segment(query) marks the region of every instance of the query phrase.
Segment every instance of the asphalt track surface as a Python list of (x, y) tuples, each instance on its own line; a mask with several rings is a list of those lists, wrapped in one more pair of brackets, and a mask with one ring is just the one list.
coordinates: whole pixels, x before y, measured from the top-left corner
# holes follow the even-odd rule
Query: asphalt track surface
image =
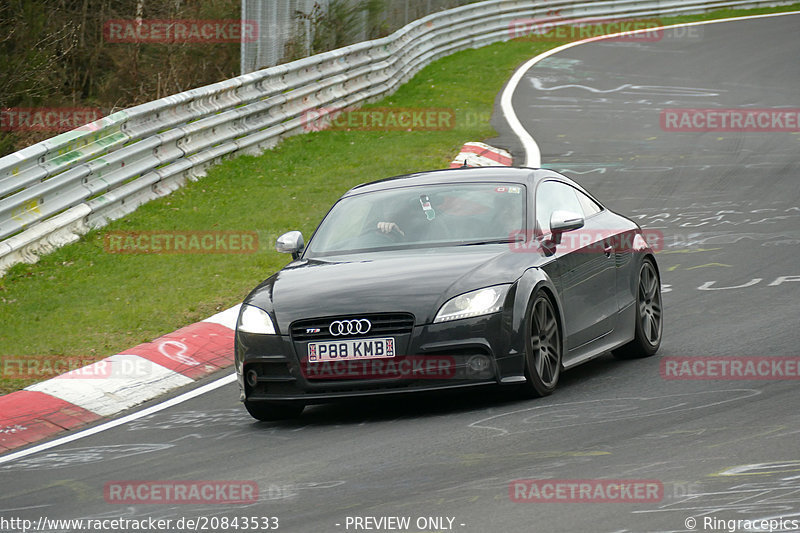
[[(518, 400), (501, 393), (483, 392), (309, 408), (300, 420), (286, 423), (254, 423), (239, 405), (234, 383), (144, 418), (0, 466), (0, 516), (28, 518), (151, 518), (278, 516), (281, 532), (356, 531), (346, 517), (410, 516), (413, 531), (447, 531), (442, 528), (416, 528), (418, 517), (450, 517), (453, 531), (615, 532), (630, 531), (724, 531), (707, 525), (708, 519), (800, 518), (800, 394), (797, 380), (692, 381), (664, 379), (659, 372), (662, 358), (686, 356), (800, 356), (800, 282), (800, 255), (800, 135), (782, 132), (664, 132), (658, 123), (661, 108), (800, 107), (800, 15), (704, 25), (701, 37), (644, 42), (602, 42), (573, 47), (540, 63), (526, 74), (512, 97), (518, 117), (539, 143), (544, 164), (576, 178), (614, 210), (634, 215), (644, 226), (663, 230), (667, 246), (658, 256), (663, 278), (666, 331), (658, 357), (621, 363), (607, 355), (564, 374), (556, 394), (542, 400)], [(259, 502), (245, 505), (111, 505), (104, 500), (104, 485), (114, 480), (254, 480), (260, 488)], [(663, 498), (651, 503), (516, 503), (509, 499), (509, 482), (519, 479), (650, 479), (663, 483)], [(694, 529), (686, 527), (689, 516), (697, 521)]]

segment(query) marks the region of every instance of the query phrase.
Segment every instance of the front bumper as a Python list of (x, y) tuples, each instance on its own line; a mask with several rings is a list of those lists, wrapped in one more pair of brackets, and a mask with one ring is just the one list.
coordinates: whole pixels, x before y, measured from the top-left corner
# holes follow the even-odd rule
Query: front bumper
[(261, 335), (236, 332), (236, 353), (235, 364), (243, 401), (261, 401), (319, 403), (355, 397), (390, 395), (499, 384), (498, 360), (509, 355), (510, 324), (503, 312), (490, 315), (435, 324), (415, 326), (407, 333), (394, 335), (397, 351), (395, 358), (346, 361), (331, 363), (309, 363), (307, 357), (307, 342), (293, 340), (290, 335)]

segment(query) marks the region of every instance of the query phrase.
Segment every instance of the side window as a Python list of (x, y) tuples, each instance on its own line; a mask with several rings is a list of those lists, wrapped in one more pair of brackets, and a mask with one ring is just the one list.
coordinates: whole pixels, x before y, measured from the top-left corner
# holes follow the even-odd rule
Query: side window
[(568, 185), (554, 181), (546, 181), (537, 186), (536, 193), (535, 211), (537, 227), (536, 231), (539, 235), (549, 233), (550, 224), (550, 220), (552, 213), (559, 210), (582, 214), (584, 211), (578, 198), (578, 191)]
[(584, 218), (587, 218), (593, 215), (601, 212), (603, 208), (593, 200), (589, 197), (581, 192), (576, 190), (576, 194), (583, 209)]

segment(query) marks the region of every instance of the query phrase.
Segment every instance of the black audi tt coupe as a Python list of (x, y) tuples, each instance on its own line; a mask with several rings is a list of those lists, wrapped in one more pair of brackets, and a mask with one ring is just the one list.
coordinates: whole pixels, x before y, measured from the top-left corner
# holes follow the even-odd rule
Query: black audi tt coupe
[(660, 346), (663, 325), (660, 278), (654, 252), (637, 223), (611, 211), (571, 179), (548, 169), (481, 167), (422, 172), (359, 185), (342, 196), (323, 219), (306, 246), (301, 232), (291, 231), (277, 239), (276, 250), (292, 254), (294, 261), (256, 287), (245, 299), (239, 312), (235, 338), (235, 365), (244, 405), (255, 419), (271, 420), (298, 416), (306, 405), (341, 399), (491, 385), (513, 385), (537, 397), (554, 391), (562, 371), (610, 351), (620, 359), (653, 355)]

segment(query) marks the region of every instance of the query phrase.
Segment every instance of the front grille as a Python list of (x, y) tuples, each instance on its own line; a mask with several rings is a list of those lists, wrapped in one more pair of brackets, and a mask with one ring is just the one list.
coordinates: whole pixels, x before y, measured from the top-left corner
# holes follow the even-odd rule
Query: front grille
[[(376, 337), (390, 335), (410, 334), (414, 325), (414, 316), (407, 313), (382, 313), (318, 318), (300, 320), (292, 323), (290, 330), (293, 341), (306, 341), (330, 339), (337, 339), (367, 337)], [(331, 322), (343, 320), (365, 319), (370, 321), (371, 327), (366, 334), (356, 334), (333, 336), (330, 332)]]

